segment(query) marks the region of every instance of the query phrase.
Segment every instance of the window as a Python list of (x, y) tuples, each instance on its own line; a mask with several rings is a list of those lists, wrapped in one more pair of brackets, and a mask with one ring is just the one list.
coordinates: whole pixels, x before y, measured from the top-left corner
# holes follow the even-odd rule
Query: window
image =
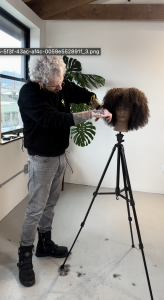
[[(0, 112), (1, 120), (1, 133), (18, 132), (22, 132), (23, 125), (20, 114), (19, 109), (17, 102), (19, 94), (20, 89), (25, 82), (28, 78), (28, 62), (29, 56), (20, 55), (18, 56), (8, 56), (10, 55), (2, 56), (1, 54), (0, 59), (0, 104), (1, 114)], [(0, 48), (30, 48), (30, 29), (25, 26), (16, 19), (0, 7)]]

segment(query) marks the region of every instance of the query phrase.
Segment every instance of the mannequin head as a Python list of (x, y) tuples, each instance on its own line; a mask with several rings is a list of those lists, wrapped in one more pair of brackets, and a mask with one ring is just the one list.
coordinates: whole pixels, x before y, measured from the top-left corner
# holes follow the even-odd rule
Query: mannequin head
[(128, 132), (128, 126), (129, 120), (131, 116), (131, 109), (130, 105), (119, 104), (121, 105), (117, 106), (116, 105), (115, 112), (115, 116), (116, 120), (114, 128), (115, 131)]
[(103, 100), (103, 108), (109, 109), (107, 110), (112, 113), (112, 121), (109, 123), (106, 119), (105, 121), (107, 125), (114, 127), (114, 130), (121, 132), (126, 132), (132, 130), (136, 130), (145, 126), (148, 122), (149, 115), (149, 111), (147, 99), (143, 92), (135, 88), (113, 88), (107, 92)]

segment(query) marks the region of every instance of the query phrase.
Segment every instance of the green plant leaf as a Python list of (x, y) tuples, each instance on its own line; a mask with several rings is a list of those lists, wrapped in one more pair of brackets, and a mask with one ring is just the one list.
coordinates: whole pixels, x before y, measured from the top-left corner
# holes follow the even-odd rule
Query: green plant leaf
[(73, 82), (74, 82), (80, 86), (86, 88), (90, 90), (92, 90), (93, 86), (94, 88), (98, 88), (105, 85), (105, 79), (102, 77), (98, 75), (92, 74), (84, 74), (80, 71), (82, 71), (81, 63), (76, 59), (66, 57), (68, 56), (63, 56), (63, 61), (65, 62), (67, 71), (66, 70), (65, 78)]
[(82, 69), (81, 64), (78, 60), (71, 58), (66, 57), (68, 56), (63, 56), (63, 60), (66, 65), (67, 72), (65, 73), (76, 72), (81, 72)]
[(66, 68), (68, 63), (69, 58), (67, 56), (63, 56), (63, 60), (66, 65)]
[(70, 103), (70, 107), (71, 113), (75, 113), (79, 112), (86, 111), (90, 110), (92, 108), (90, 106), (84, 103), (80, 103), (79, 105), (74, 103)]
[(76, 145), (83, 147), (89, 145), (93, 139), (96, 133), (96, 127), (90, 122), (84, 122), (77, 125), (72, 128), (71, 127), (71, 132), (70, 136), (73, 140)]

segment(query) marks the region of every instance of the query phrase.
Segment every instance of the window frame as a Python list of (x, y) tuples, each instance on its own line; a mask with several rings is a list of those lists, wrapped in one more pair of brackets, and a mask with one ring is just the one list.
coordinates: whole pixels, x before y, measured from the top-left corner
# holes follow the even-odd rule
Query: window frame
[[(4, 9), (0, 8), (0, 15), (12, 23), (25, 32), (25, 48), (30, 48), (30, 28), (29, 28), (25, 25), (10, 14), (6, 11)], [(10, 79), (13, 80), (20, 81), (25, 83), (29, 78), (28, 73), (28, 62), (30, 58), (30, 55), (26, 55), (24, 61), (24, 76), (23, 78), (19, 78), (17, 77), (0, 74), (0, 78)], [(22, 133), (23, 129), (24, 128), (19, 128), (21, 129), (18, 129), (10, 131), (6, 131), (5, 133), (1, 133), (1, 137), (2, 139), (2, 135), (6, 134), (15, 133)], [(0, 118), (1, 120), (1, 115)]]
[[(25, 48), (30, 48), (30, 28), (29, 28), (25, 25), (19, 21), (14, 17), (6, 11), (4, 9), (0, 8), (0, 15), (5, 18), (13, 24), (18, 27), (25, 32)], [(25, 58), (25, 63), (24, 68), (25, 66), (24, 70), (25, 70), (24, 78), (21, 78), (27, 80), (28, 78), (28, 63), (30, 56), (31, 55), (26, 55)], [(15, 77), (13, 76), (13, 79), (18, 77)], [(8, 76), (11, 77), (12, 77), (12, 76)]]

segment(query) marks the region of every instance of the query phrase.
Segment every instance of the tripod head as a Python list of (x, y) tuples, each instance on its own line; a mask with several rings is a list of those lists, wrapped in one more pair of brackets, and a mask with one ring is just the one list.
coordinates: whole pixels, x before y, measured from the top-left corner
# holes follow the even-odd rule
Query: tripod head
[(117, 136), (117, 137), (118, 144), (122, 144), (120, 143), (124, 142), (123, 137), (125, 135), (121, 134), (121, 132), (115, 136)]

